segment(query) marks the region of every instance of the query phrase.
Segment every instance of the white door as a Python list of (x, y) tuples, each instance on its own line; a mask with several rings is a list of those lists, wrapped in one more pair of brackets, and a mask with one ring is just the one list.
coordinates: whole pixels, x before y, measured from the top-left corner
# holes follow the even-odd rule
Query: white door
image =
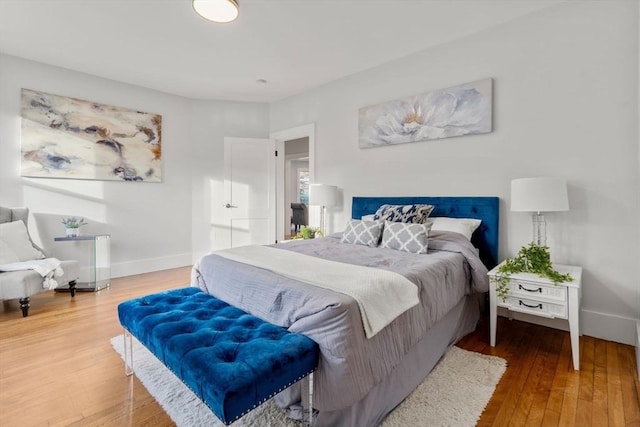
[(228, 226), (230, 234), (230, 246), (234, 247), (255, 244), (263, 245), (276, 243), (276, 216), (275, 141), (268, 139), (242, 138), (228, 138), (224, 139), (225, 149), (225, 163), (224, 202), (225, 222)]

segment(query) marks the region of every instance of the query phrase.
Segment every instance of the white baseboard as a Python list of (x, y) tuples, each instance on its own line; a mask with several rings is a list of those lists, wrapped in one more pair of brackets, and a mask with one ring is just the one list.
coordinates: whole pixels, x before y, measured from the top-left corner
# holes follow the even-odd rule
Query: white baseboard
[[(581, 310), (580, 315), (580, 330), (581, 334), (610, 341), (636, 346), (640, 341), (640, 326), (636, 326), (639, 320), (586, 310)], [(559, 319), (549, 319), (527, 314), (512, 312), (512, 318), (518, 320), (524, 321), (557, 329), (568, 331), (568, 324), (567, 320)], [(507, 317), (508, 311), (500, 307), (497, 314)], [(640, 350), (636, 347), (637, 353), (640, 354)]]
[(635, 346), (636, 342), (636, 325), (637, 319), (628, 318), (615, 315), (586, 310), (581, 310), (581, 332), (586, 335), (607, 340), (629, 345)]
[(142, 259), (119, 263), (115, 263), (111, 265), (111, 277), (114, 278), (127, 276), (151, 272), (192, 265), (191, 253), (184, 253), (163, 257)]

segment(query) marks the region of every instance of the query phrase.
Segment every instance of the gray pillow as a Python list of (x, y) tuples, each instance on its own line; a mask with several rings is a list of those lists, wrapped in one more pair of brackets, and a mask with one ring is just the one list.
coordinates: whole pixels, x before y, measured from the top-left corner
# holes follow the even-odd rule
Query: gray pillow
[(379, 243), (384, 223), (381, 221), (377, 221), (353, 220), (348, 220), (345, 230), (342, 235), (341, 239), (341, 243), (346, 243), (362, 245), (373, 247), (377, 247)]
[(417, 254), (423, 254), (427, 253), (428, 243), (428, 235), (431, 227), (431, 223), (423, 224), (418, 224), (399, 222), (393, 222), (385, 221), (384, 229), (381, 246), (379, 247), (392, 249)]

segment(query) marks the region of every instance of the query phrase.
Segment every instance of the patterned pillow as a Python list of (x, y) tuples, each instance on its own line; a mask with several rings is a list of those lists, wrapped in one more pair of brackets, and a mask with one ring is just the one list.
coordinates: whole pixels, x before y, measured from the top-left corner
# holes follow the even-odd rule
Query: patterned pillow
[(375, 214), (374, 219), (393, 222), (416, 223), (422, 224), (427, 222), (427, 218), (434, 208), (434, 205), (422, 204), (417, 204), (415, 205), (382, 205)]
[(380, 247), (393, 249), (416, 254), (423, 254), (427, 253), (428, 243), (428, 234), (431, 227), (431, 223), (425, 224), (419, 224), (385, 221), (384, 230), (382, 240)]
[(363, 245), (371, 247), (377, 247), (382, 233), (384, 222), (378, 221), (348, 220), (346, 228), (342, 235), (341, 243), (346, 243)]

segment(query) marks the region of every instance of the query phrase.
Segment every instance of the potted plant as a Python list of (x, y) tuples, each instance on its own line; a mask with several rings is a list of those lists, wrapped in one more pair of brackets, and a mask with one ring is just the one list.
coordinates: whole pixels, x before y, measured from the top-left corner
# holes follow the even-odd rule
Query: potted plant
[(511, 259), (507, 259), (498, 269), (498, 273), (495, 278), (496, 282), (496, 294), (505, 302), (509, 292), (509, 285), (512, 274), (527, 272), (536, 274), (549, 279), (556, 285), (562, 282), (571, 282), (573, 279), (570, 274), (562, 274), (554, 270), (550, 260), (549, 247), (536, 245), (533, 241), (528, 246), (522, 247), (516, 257)]
[(294, 239), (312, 239), (316, 237), (320, 237), (323, 235), (321, 230), (319, 228), (315, 227), (302, 226), (299, 232), (294, 237)]
[(85, 219), (73, 216), (68, 218), (63, 218), (62, 222), (65, 228), (67, 238), (68, 237), (77, 237), (79, 234), (79, 228), (83, 225), (88, 224), (83, 220)]

